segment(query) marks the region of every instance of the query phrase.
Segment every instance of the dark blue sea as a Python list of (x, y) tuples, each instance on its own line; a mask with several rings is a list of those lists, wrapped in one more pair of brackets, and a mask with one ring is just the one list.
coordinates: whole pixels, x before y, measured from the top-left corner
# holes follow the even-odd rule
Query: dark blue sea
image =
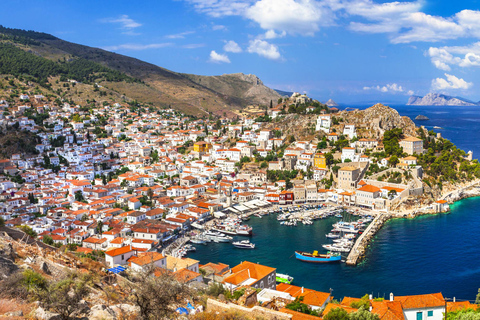
[[(341, 299), (345, 296), (360, 297), (367, 293), (382, 297), (392, 292), (396, 295), (404, 295), (440, 292), (447, 298), (474, 299), (480, 285), (480, 197), (463, 200), (454, 204), (450, 214), (420, 217), (415, 219), (397, 219), (389, 221), (378, 233), (369, 247), (366, 260), (356, 267), (348, 267), (344, 264), (331, 264), (321, 265), (304, 263), (296, 260), (293, 256), (295, 250), (311, 251), (322, 250), (321, 245), (327, 242), (325, 235), (337, 219), (332, 217), (324, 220), (315, 221), (313, 225), (300, 225), (296, 227), (281, 226), (273, 215), (261, 219), (254, 217), (248, 222), (254, 229), (254, 235), (251, 240), (257, 247), (253, 250), (236, 249), (231, 244), (213, 243), (206, 246), (196, 245), (197, 251), (188, 256), (203, 262), (222, 262), (233, 266), (245, 260), (259, 263), (277, 268), (277, 272), (289, 274), (295, 278), (293, 284), (327, 292), (332, 288), (334, 297)], [(414, 118), (420, 114), (430, 117), (429, 121), (415, 121), (417, 125), (423, 125), (430, 129), (437, 125), (445, 129), (437, 131), (465, 151), (472, 150), (476, 159), (480, 154), (480, 114), (475, 107), (439, 107), (393, 106), (400, 114)]]

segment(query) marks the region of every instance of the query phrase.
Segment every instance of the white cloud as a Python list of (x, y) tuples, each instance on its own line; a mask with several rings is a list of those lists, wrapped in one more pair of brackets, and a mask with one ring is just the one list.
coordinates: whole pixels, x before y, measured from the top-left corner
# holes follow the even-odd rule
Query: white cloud
[(210, 62), (219, 63), (230, 63), (230, 61), (227, 55), (223, 54), (218, 54), (216, 51), (212, 50), (210, 54), (210, 58), (209, 60)]
[(411, 95), (413, 91), (410, 90), (408, 91), (400, 85), (396, 84), (397, 83), (393, 83), (391, 84), (387, 84), (383, 86), (378, 86), (380, 85), (368, 87), (368, 86), (363, 87), (363, 90), (367, 91), (370, 90), (374, 90), (379, 91), (385, 93), (405, 93), (409, 95)]
[(193, 44), (187, 44), (182, 46), (182, 48), (189, 49), (194, 49), (204, 47), (207, 45), (204, 43), (195, 43)]
[(320, 26), (330, 25), (333, 23), (334, 15), (331, 9), (322, 1), (308, 0), (260, 0), (246, 10), (245, 16), (250, 19), (258, 23), (262, 29), (269, 30), (277, 30), (281, 32), (285, 32), (291, 34), (296, 34), (312, 36), (318, 31)]
[(319, 31), (321, 27), (336, 25), (337, 20), (347, 21), (349, 29), (356, 32), (371, 33), (381, 33), (389, 35), (391, 43), (432, 42), (469, 37), (480, 38), (480, 10), (463, 10), (449, 17), (445, 17), (427, 14), (421, 11), (427, 0), (406, 1), (402, 2), (398, 1), (379, 3), (372, 0), (183, 0), (189, 3), (199, 12), (215, 17), (234, 16), (241, 16), (255, 22), (266, 31), (265, 35), (258, 37), (264, 39), (272, 39), (284, 34), (311, 36)]
[(242, 52), (242, 50), (241, 48), (235, 41), (231, 40), (227, 42), (226, 43), (223, 48), (226, 52), (238, 53)]
[(174, 44), (170, 43), (155, 43), (153, 44), (125, 44), (110, 46), (103, 47), (104, 50), (112, 51), (123, 50), (133, 50), (137, 51), (141, 50), (154, 49), (162, 48), (171, 46)]
[(165, 36), (165, 38), (172, 39), (184, 39), (185, 37), (186, 36), (195, 33), (195, 31), (188, 31), (180, 33), (176, 34), (173, 34)]
[(474, 67), (480, 67), (480, 42), (472, 44), (468, 46), (455, 46), (449, 47), (447, 46), (438, 48), (436, 47), (430, 47), (425, 54), (426, 56), (430, 57), (432, 63), (439, 69), (446, 71), (450, 71), (451, 67), (449, 66), (455, 65), (463, 68)]
[(132, 34), (136, 35), (137, 34), (128, 31), (139, 27), (143, 25), (139, 23), (128, 17), (130, 16), (126, 15), (121, 15), (120, 17), (116, 18), (107, 18), (100, 20), (104, 23), (109, 23), (120, 24), (121, 28), (127, 30), (124, 34)]
[(265, 57), (272, 60), (277, 60), (281, 58), (281, 56), (276, 45), (268, 43), (268, 42), (263, 40), (257, 39), (250, 41), (249, 46), (247, 50), (250, 53), (256, 53), (261, 56)]
[(390, 34), (391, 43), (408, 43), (417, 41), (422, 42), (434, 42), (465, 37), (480, 37), (480, 25), (477, 23), (480, 18), (480, 11), (466, 10), (461, 11), (451, 17), (433, 16), (420, 11), (423, 5), (423, 1), (407, 2), (394, 2), (377, 4), (370, 0), (363, 0), (358, 2), (354, 2), (345, 7), (345, 11), (352, 16), (358, 15), (370, 21), (369, 23), (352, 21), (349, 26), (351, 30), (359, 32), (372, 33), (383, 33)]
[(266, 39), (270, 39), (281, 38), (286, 36), (286, 32), (284, 31), (280, 32), (282, 33), (277, 33), (273, 30), (267, 30), (269, 31), (265, 32), (264, 38)]
[(431, 83), (432, 90), (442, 90), (461, 89), (465, 90), (468, 89), (473, 86), (473, 83), (466, 82), (465, 80), (461, 78), (457, 78), (456, 76), (445, 73), (445, 75), (446, 79), (442, 78), (437, 78), (432, 80), (432, 85)]

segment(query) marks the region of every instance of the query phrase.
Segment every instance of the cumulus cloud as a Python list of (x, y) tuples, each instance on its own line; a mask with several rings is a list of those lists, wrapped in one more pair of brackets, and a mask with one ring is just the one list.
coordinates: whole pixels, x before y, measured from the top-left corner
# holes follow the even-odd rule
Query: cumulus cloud
[(380, 3), (370, 0), (184, 0), (192, 5), (197, 11), (214, 17), (241, 16), (255, 22), (266, 32), (262, 39), (271, 39), (285, 33), (295, 35), (311, 36), (318, 32), (321, 27), (336, 25), (339, 19), (350, 21), (347, 26), (351, 31), (367, 33), (381, 33), (389, 35), (391, 43), (434, 42), (465, 37), (473, 37), (480, 38), (480, 10), (463, 10), (449, 17), (445, 17), (427, 14), (421, 11), (426, 1), (422, 0), (406, 2), (395, 1)]
[(445, 73), (445, 75), (446, 79), (442, 78), (437, 78), (432, 80), (432, 85), (431, 83), (432, 90), (439, 91), (443, 90), (460, 89), (464, 90), (468, 89), (473, 86), (473, 83), (466, 82), (465, 80), (461, 78), (457, 78), (456, 76)]
[(231, 40), (227, 42), (226, 43), (223, 48), (226, 52), (238, 53), (242, 52), (242, 50), (241, 48), (235, 41)]
[(281, 38), (286, 36), (286, 32), (284, 31), (277, 33), (273, 30), (268, 30), (264, 35), (263, 37), (266, 39), (270, 39)]
[(151, 49), (155, 49), (167, 47), (174, 45), (171, 43), (154, 43), (152, 44), (125, 44), (109, 46), (103, 47), (104, 50), (112, 51), (123, 50), (132, 50), (137, 51)]
[(125, 30), (125, 34), (135, 35), (138, 33), (134, 33), (133, 30), (134, 29), (139, 27), (143, 25), (142, 24), (137, 22), (132, 19), (127, 15), (121, 15), (120, 17), (116, 18), (106, 18), (101, 20), (101, 22), (106, 23), (108, 23), (119, 24), (121, 28)]
[(351, 30), (359, 32), (372, 33), (383, 33), (390, 34), (391, 43), (408, 43), (417, 41), (422, 42), (433, 42), (464, 37), (480, 37), (480, 26), (477, 21), (480, 19), (480, 11), (467, 10), (463, 10), (450, 17), (433, 16), (420, 11), (423, 5), (423, 1), (409, 2), (394, 2), (377, 4), (370, 0), (363, 0), (345, 7), (346, 12), (353, 16), (358, 15), (370, 21), (368, 22), (351, 22), (349, 26)]
[(218, 54), (216, 51), (212, 50), (210, 54), (210, 58), (209, 60), (210, 62), (219, 63), (230, 63), (230, 60), (227, 55), (223, 54)]
[(387, 84), (383, 86), (378, 86), (380, 85), (368, 87), (368, 86), (363, 87), (363, 90), (367, 91), (370, 90), (374, 90), (386, 93), (405, 93), (409, 95), (413, 94), (412, 90), (406, 91), (402, 86), (395, 83), (391, 83), (393, 84)]
[(268, 42), (263, 40), (257, 39), (249, 41), (249, 46), (247, 50), (250, 53), (256, 53), (259, 55), (272, 60), (277, 60), (281, 58), (281, 56), (276, 45), (268, 43)]
[(435, 47), (431, 47), (426, 51), (425, 55), (430, 57), (431, 61), (438, 69), (446, 71), (450, 71), (452, 65), (454, 65), (465, 68), (472, 67), (480, 67), (480, 41), (468, 46)]
[(334, 15), (331, 9), (323, 1), (305, 0), (260, 0), (246, 10), (245, 15), (248, 18), (258, 23), (262, 29), (269, 30), (275, 30), (292, 34), (298, 34), (311, 36), (318, 31), (320, 26), (332, 24)]

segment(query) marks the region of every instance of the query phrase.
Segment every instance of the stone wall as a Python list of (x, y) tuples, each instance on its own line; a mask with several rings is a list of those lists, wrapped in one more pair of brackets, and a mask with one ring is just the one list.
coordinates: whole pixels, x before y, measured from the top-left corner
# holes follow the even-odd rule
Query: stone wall
[(208, 299), (207, 302), (207, 309), (206, 311), (210, 312), (210, 311), (222, 313), (223, 312), (239, 312), (243, 314), (248, 317), (254, 318), (259, 318), (267, 320), (288, 320), (292, 319), (292, 315), (269, 309), (258, 306), (251, 308), (241, 306), (231, 303), (225, 303), (217, 301), (218, 300)]

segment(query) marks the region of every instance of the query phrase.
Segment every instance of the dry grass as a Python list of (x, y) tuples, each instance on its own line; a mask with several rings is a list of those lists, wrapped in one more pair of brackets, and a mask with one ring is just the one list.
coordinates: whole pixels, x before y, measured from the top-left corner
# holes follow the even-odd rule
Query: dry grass
[(0, 315), (3, 315), (8, 312), (13, 312), (21, 310), (23, 312), (24, 316), (24, 317), (0, 317), (4, 319), (23, 319), (27, 318), (27, 315), (31, 313), (34, 307), (34, 305), (30, 303), (18, 302), (20, 301), (14, 300), (0, 299)]

